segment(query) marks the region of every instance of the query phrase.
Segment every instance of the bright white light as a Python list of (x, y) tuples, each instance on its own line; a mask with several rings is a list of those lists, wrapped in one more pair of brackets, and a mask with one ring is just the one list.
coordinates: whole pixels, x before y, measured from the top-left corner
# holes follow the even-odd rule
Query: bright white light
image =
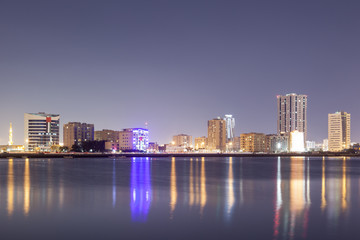
[(304, 140), (304, 132), (294, 131), (290, 133), (290, 151), (293, 152), (303, 152), (305, 151)]

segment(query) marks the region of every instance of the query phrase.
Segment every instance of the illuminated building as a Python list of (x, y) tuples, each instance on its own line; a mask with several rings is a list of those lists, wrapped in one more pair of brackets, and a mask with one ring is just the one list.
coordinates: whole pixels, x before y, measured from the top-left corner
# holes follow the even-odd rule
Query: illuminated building
[(231, 116), (233, 115), (225, 115), (225, 117), (224, 119), (226, 123), (226, 141), (229, 142), (233, 142), (234, 136), (235, 120), (236, 119)]
[(323, 151), (328, 151), (328, 139), (324, 139), (323, 141), (322, 148)]
[(241, 138), (239, 137), (234, 137), (233, 143), (232, 146), (232, 150), (236, 152), (239, 152), (241, 148), (240, 146), (241, 140)]
[(71, 148), (74, 144), (78, 144), (85, 141), (93, 141), (94, 139), (94, 124), (90, 124), (77, 122), (69, 122), (69, 123), (63, 125), (63, 134), (64, 146)]
[(314, 151), (316, 149), (316, 145), (315, 141), (306, 141), (306, 150), (309, 151)]
[(149, 146), (147, 150), (149, 151), (147, 152), (159, 152), (159, 146), (157, 142), (149, 142)]
[(204, 135), (203, 137), (199, 137), (195, 138), (195, 150), (202, 150), (207, 148), (207, 139)]
[(298, 95), (293, 93), (283, 96), (277, 96), (277, 107), (278, 111), (277, 118), (277, 135), (284, 134), (290, 135), (290, 131), (291, 132), (296, 130), (300, 132), (304, 132), (304, 141), (306, 140), (307, 134), (307, 95)]
[(172, 144), (175, 146), (179, 146), (185, 148), (191, 148), (193, 147), (192, 142), (192, 136), (184, 134), (181, 134), (173, 136), (173, 140)]
[(267, 137), (269, 137), (270, 145), (270, 153), (277, 153), (288, 152), (289, 150), (289, 136), (285, 134), (281, 134), (279, 135), (271, 135)]
[(213, 119), (208, 121), (208, 145), (207, 147), (209, 151), (225, 151), (226, 149), (226, 121), (219, 117), (215, 119)]
[(9, 136), (9, 140), (8, 144), (9, 146), (13, 145), (13, 136), (12, 123), (10, 123)]
[(121, 150), (130, 151), (145, 151), (148, 149), (149, 145), (149, 133), (148, 129), (140, 128), (127, 128), (129, 129), (125, 129), (119, 133), (119, 146)]
[(24, 146), (22, 145), (14, 145), (13, 142), (13, 132), (12, 123), (10, 123), (9, 134), (9, 138), (8, 145), (0, 145), (0, 151), (1, 153), (6, 152), (23, 152), (24, 150)]
[(59, 145), (59, 133), (60, 115), (56, 114), (50, 114), (42, 112), (37, 113), (24, 113), (24, 126), (25, 148), (26, 151), (50, 151), (50, 147), (54, 145)]
[(296, 130), (290, 133), (290, 152), (303, 152), (305, 151), (304, 140), (304, 133)]
[(265, 152), (266, 150), (266, 138), (265, 134), (261, 133), (243, 133), (245, 134), (240, 134), (240, 148), (242, 152)]
[(328, 150), (331, 151), (342, 151), (350, 148), (350, 114), (345, 112), (335, 112), (337, 113), (329, 114), (328, 117)]

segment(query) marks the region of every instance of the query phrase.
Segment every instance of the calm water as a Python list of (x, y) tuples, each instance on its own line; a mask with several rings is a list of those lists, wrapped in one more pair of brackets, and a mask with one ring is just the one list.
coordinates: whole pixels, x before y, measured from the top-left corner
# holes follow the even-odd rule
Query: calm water
[(167, 239), (360, 239), (360, 158), (237, 158), (233, 158), (173, 158), (75, 159), (0, 159), (0, 226), (2, 239)]

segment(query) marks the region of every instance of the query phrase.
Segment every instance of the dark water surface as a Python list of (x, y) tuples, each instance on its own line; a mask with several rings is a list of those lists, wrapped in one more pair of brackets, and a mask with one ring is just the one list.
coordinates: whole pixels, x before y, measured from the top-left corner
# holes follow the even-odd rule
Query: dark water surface
[(360, 158), (327, 158), (309, 157), (279, 158), (220, 157), (218, 158), (133, 158), (113, 159), (109, 158), (97, 159), (0, 159), (0, 226), (2, 239), (360, 239)]

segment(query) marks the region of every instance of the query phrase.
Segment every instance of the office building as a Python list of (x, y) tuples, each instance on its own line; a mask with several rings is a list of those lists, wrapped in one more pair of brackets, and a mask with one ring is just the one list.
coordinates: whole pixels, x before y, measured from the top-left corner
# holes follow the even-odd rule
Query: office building
[(266, 135), (262, 133), (243, 133), (245, 134), (240, 134), (240, 148), (242, 152), (266, 152)]
[(213, 119), (208, 121), (208, 150), (211, 151), (221, 151), (221, 152), (226, 150), (226, 121), (219, 117), (215, 119)]
[(63, 136), (64, 146), (70, 148), (75, 144), (80, 144), (81, 142), (88, 141), (93, 141), (94, 139), (94, 124), (90, 124), (77, 122), (69, 122), (69, 123), (63, 125)]
[(277, 96), (277, 107), (278, 111), (277, 118), (277, 135), (283, 134), (290, 135), (290, 132), (295, 131), (304, 132), (304, 141), (306, 140), (307, 132), (307, 95), (300, 95), (293, 93), (282, 96)]
[(37, 113), (24, 113), (24, 127), (25, 149), (27, 151), (50, 151), (51, 146), (55, 145), (59, 145), (59, 138), (60, 114), (50, 114), (42, 112)]
[(148, 129), (140, 128), (127, 128), (129, 129), (125, 129), (119, 133), (119, 144), (120, 150), (127, 151), (145, 151), (148, 149), (149, 145), (149, 133)]
[(351, 144), (350, 135), (350, 114), (346, 112), (335, 112), (337, 113), (329, 114), (328, 117), (328, 150), (333, 152), (342, 151), (350, 148), (350, 142)]

